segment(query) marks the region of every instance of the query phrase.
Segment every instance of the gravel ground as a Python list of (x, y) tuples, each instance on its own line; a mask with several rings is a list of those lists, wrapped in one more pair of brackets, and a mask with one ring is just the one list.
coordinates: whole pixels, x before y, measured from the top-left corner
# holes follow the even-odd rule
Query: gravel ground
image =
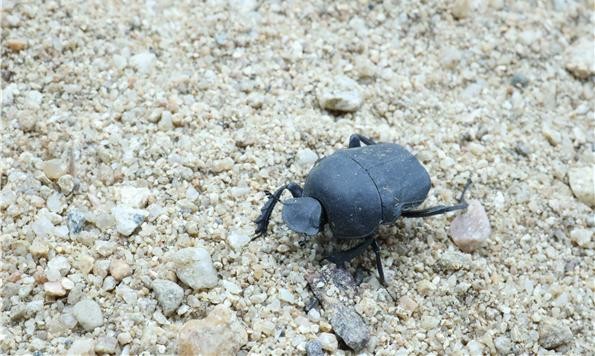
[(447, 236), (454, 214), (400, 221), (379, 231), (388, 289), (379, 286), (371, 252), (352, 262), (349, 271), (363, 279), (351, 301), (369, 329), (370, 339), (361, 352), (368, 354), (535, 354), (553, 352), (587, 355), (595, 343), (593, 207), (595, 203), (593, 6), (591, 1), (386, 1), (331, 3), (322, 0), (257, 2), (253, 0), (147, 2), (75, 1), (20, 2), (5, 0), (2, 6), (2, 107), (0, 159), (1, 278), (1, 354), (118, 353), (171, 354), (177, 352), (284, 354), (299, 352), (352, 354), (336, 335), (327, 311), (319, 307), (305, 313), (312, 295), (305, 276), (321, 269), (320, 259), (331, 247), (328, 236), (315, 237), (301, 249), (298, 236), (280, 223), (280, 209), (275, 213), (267, 236), (251, 241), (253, 222), (266, 198), (262, 192), (292, 181), (302, 182), (315, 160), (344, 146), (354, 131), (381, 141), (402, 143), (421, 160), (434, 179), (426, 206), (453, 202), (470, 174), (473, 180), (470, 197), (481, 202), (491, 223), (491, 235), (481, 247), (468, 253), (460, 251)]

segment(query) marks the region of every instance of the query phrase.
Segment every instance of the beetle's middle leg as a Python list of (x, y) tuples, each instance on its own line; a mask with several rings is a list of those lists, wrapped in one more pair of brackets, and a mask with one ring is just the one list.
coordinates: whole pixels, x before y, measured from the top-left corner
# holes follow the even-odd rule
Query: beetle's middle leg
[(427, 217), (430, 216), (442, 214), (453, 211), (464, 209), (468, 207), (468, 203), (466, 202), (464, 197), (466, 192), (471, 184), (471, 180), (469, 179), (466, 184), (458, 200), (458, 204), (450, 206), (445, 206), (441, 205), (424, 209), (416, 210), (402, 210), (401, 216), (409, 218)]

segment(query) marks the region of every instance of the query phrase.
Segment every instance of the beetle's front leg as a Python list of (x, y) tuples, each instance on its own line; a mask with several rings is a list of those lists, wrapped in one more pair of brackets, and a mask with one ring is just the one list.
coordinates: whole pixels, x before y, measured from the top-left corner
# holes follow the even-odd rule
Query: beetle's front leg
[(277, 189), (273, 194), (267, 191), (265, 192), (269, 198), (262, 208), (261, 210), (261, 214), (255, 222), (257, 227), (255, 233), (257, 237), (265, 234), (271, 217), (272, 212), (276, 204), (279, 200), (282, 194), (285, 189), (289, 190), (294, 198), (301, 197), (303, 193), (303, 189), (297, 184), (292, 182)]

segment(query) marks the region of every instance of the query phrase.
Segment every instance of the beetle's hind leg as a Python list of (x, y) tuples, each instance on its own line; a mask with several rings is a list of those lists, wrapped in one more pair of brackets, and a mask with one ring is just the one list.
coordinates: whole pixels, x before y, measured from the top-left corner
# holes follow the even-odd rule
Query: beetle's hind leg
[(404, 210), (401, 212), (401, 216), (409, 218), (414, 218), (425, 217), (442, 214), (458, 210), (466, 209), (468, 207), (468, 203), (465, 200), (465, 194), (471, 184), (471, 180), (469, 179), (466, 184), (458, 200), (458, 204), (450, 206), (445, 206), (441, 205), (424, 209), (416, 210)]
[(372, 145), (377, 144), (371, 139), (358, 134), (352, 134), (349, 139), (349, 143), (348, 147), (350, 148), (361, 147), (362, 142), (367, 145)]
[(282, 194), (285, 189), (289, 190), (294, 198), (301, 197), (303, 193), (303, 189), (297, 184), (292, 182), (279, 188), (273, 193), (266, 191), (265, 192), (269, 198), (261, 209), (261, 214), (255, 222), (257, 226), (255, 231), (256, 237), (261, 236), (265, 234), (274, 208), (277, 202), (279, 201)]

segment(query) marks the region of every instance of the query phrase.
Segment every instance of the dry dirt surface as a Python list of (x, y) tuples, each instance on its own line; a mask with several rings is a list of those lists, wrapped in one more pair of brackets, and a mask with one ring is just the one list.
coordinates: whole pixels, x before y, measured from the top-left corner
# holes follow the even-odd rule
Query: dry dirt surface
[(359, 284), (348, 301), (370, 331), (360, 354), (589, 354), (595, 345), (594, 174), (594, 2), (566, 0), (522, 1), (484, 0), (426, 1), (151, 1), (4, 1), (2, 5), (1, 63), (2, 109), (0, 132), (1, 354), (195, 354), (353, 354), (324, 306), (309, 303), (313, 295), (305, 277), (320, 270), (334, 242), (324, 233), (299, 246), (302, 237), (282, 225), (280, 205), (273, 215), (268, 235), (252, 241), (255, 221), (269, 191), (291, 181), (302, 183), (316, 160), (346, 146), (350, 133), (361, 133), (378, 141), (399, 143), (415, 154), (432, 176), (433, 185), (424, 206), (454, 203), (468, 176), (474, 181), (468, 196), (485, 209), (492, 229), (487, 241), (465, 253), (449, 237), (449, 226), (459, 212), (430, 218), (401, 220), (380, 229), (379, 238), (388, 287), (379, 284), (371, 250), (351, 263), (348, 270)]

